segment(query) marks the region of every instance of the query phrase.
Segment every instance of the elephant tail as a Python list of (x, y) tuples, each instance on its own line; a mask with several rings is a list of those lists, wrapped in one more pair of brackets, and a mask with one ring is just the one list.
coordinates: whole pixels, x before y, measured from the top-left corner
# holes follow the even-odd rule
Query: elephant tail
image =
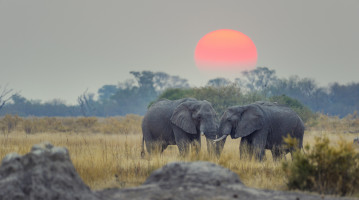
[(303, 140), (305, 128), (305, 127), (301, 122), (301, 124), (297, 126), (297, 128), (296, 133), (300, 135), (297, 136), (299, 137), (299, 141), (297, 142), (299, 142), (298, 146), (301, 150), (303, 147)]
[(143, 158), (145, 156), (144, 143), (144, 137), (142, 137), (142, 141), (141, 152), (141, 157)]

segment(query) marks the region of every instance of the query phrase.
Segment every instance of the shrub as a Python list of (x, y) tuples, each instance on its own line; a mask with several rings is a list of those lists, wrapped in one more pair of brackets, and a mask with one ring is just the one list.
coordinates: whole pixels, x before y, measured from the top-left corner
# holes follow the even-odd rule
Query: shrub
[(296, 189), (319, 192), (323, 194), (334, 194), (343, 195), (355, 193), (359, 191), (359, 153), (356, 152), (352, 144), (343, 140), (339, 142), (337, 146), (330, 146), (329, 138), (323, 137), (325, 138), (317, 138), (312, 149), (308, 144), (305, 148), (305, 152), (297, 151), (293, 154), (293, 161), (285, 161), (282, 166), (285, 172), (287, 180), (287, 185), (289, 189)]
[(100, 131), (106, 134), (111, 134), (119, 132), (119, 130), (123, 127), (120, 125), (122, 125), (119, 120), (113, 117), (109, 117), (111, 118), (106, 118), (104, 122), (104, 125), (102, 125), (102, 129)]
[(3, 132), (9, 133), (13, 131), (18, 125), (20, 122), (21, 124), (22, 119), (16, 115), (11, 115), (7, 114), (0, 122), (0, 128), (2, 131)]
[(241, 92), (239, 87), (235, 85), (229, 85), (231, 86), (215, 87), (211, 87), (209, 86), (200, 88), (196, 88), (192, 89), (193, 91), (193, 97), (199, 100), (206, 100), (212, 103), (212, 105), (215, 111), (221, 116), (224, 112), (229, 106), (239, 105), (243, 104), (242, 99), (243, 94)]
[[(176, 88), (174, 89), (171, 88), (166, 90), (159, 96), (157, 100), (164, 99), (174, 100), (182, 98), (191, 97), (195, 98), (199, 100), (206, 100), (212, 103), (213, 108), (214, 108), (220, 117), (226, 109), (231, 106), (244, 105), (252, 103), (258, 101), (267, 101), (276, 102), (279, 104), (287, 106), (291, 108), (301, 117), (304, 122), (306, 122), (311, 119), (314, 119), (318, 116), (314, 113), (307, 107), (297, 100), (284, 95), (280, 96), (273, 96), (267, 99), (261, 92), (257, 91), (247, 92), (242, 92), (240, 86), (234, 84), (230, 85), (217, 87), (208, 86), (204, 87), (185, 89)], [(149, 106), (153, 104), (155, 101), (151, 102)]]
[(36, 133), (45, 132), (46, 128), (44, 124), (44, 121), (38, 118), (30, 118), (25, 120), (24, 120), (23, 124), (23, 128), (25, 132), (25, 133), (30, 134)]
[(177, 89), (179, 88), (165, 90), (158, 98), (158, 100), (162, 99), (177, 100), (175, 99), (186, 98), (191, 97), (200, 100), (206, 100), (212, 103), (212, 105), (216, 112), (221, 116), (225, 110), (230, 106), (241, 105), (252, 103), (256, 101), (262, 100), (265, 98), (261, 94), (254, 92), (244, 94), (241, 92), (241, 88), (234, 84), (232, 85), (218, 87), (214, 87), (210, 86), (196, 88), (186, 89)]
[(53, 117), (45, 117), (43, 118), (30, 118), (24, 119), (23, 124), (22, 122), (23, 129), (27, 134), (45, 132), (64, 132), (69, 131), (63, 125), (61, 119)]
[(114, 117), (106, 118), (102, 124), (101, 125), (101, 129), (98, 131), (108, 134), (126, 134), (124, 135), (141, 133), (141, 129), (142, 117), (137, 115), (131, 114), (130, 114), (123, 117)]
[(91, 128), (96, 125), (96, 124), (98, 121), (99, 120), (95, 117), (82, 117), (80, 118), (76, 121), (78, 125), (79, 125), (86, 128)]
[(170, 89), (166, 89), (158, 98), (158, 99), (162, 99), (165, 98), (170, 100), (174, 100), (183, 98), (187, 97), (191, 97), (193, 93), (192, 90), (193, 89), (181, 88), (168, 88)]
[(304, 121), (302, 122), (307, 122), (312, 119), (316, 119), (318, 116), (318, 115), (312, 112), (308, 107), (304, 105), (299, 101), (295, 99), (289, 97), (285, 95), (280, 95), (282, 96), (273, 96), (268, 99), (272, 102), (276, 102), (279, 104), (287, 106), (294, 110), (301, 118)]

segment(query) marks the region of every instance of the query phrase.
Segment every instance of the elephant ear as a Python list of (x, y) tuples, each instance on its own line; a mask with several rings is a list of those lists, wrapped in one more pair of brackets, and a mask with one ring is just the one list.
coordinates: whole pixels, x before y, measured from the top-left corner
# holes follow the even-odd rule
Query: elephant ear
[(258, 107), (254, 106), (247, 106), (242, 113), (241, 117), (238, 121), (237, 126), (235, 132), (235, 138), (248, 136), (257, 130), (261, 129), (263, 127), (264, 123), (264, 119), (263, 113)]
[(195, 124), (192, 118), (192, 115), (189, 109), (186, 105), (182, 103), (175, 109), (170, 119), (172, 123), (186, 132), (192, 134), (197, 134), (197, 132)]

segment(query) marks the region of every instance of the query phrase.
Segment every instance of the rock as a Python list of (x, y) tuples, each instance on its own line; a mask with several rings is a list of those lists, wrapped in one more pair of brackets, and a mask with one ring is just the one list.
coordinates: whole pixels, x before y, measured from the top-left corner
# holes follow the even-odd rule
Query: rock
[(99, 199), (81, 179), (77, 173), (70, 159), (67, 148), (54, 147), (49, 143), (44, 143), (42, 144), (33, 146), (30, 153), (23, 156), (21, 156), (15, 153), (8, 154), (2, 161), (0, 168), (0, 199), (30, 199), (61, 199), (65, 200), (70, 199), (87, 199), (85, 200)]
[[(105, 199), (117, 200), (121, 199), (142, 200), (149, 200), (153, 199), (160, 200), (169, 200), (206, 199), (213, 200), (222, 199), (220, 200), (231, 199), (245, 199), (258, 200), (265, 199), (280, 200), (293, 199), (291, 200), (302, 199), (310, 200), (319, 199), (323, 199), (323, 196), (310, 194), (294, 192), (275, 191), (255, 189), (246, 187), (240, 180), (237, 174), (227, 169), (212, 163), (199, 161), (201, 162), (178, 162), (170, 163), (152, 173), (145, 182), (144, 184), (138, 187), (123, 189), (108, 189), (98, 192), (99, 196)], [(325, 199), (342, 199), (344, 198), (326, 196)]]
[(145, 182), (144, 185), (150, 184), (154, 184), (163, 185), (170, 187), (175, 187), (179, 185), (201, 185), (220, 186), (234, 184), (242, 184), (237, 174), (236, 174), (228, 169), (220, 167), (212, 163), (206, 162), (202, 162), (180, 163), (177, 162), (168, 164), (152, 173)]

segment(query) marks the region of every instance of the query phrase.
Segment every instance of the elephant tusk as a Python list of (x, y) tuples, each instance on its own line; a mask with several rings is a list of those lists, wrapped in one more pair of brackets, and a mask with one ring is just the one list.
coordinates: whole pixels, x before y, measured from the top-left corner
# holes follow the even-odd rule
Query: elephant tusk
[(204, 132), (201, 132), (200, 135), (203, 136), (204, 134)]
[(226, 138), (228, 135), (223, 135), (223, 136), (217, 139), (213, 140), (213, 144), (214, 143), (218, 142)]

